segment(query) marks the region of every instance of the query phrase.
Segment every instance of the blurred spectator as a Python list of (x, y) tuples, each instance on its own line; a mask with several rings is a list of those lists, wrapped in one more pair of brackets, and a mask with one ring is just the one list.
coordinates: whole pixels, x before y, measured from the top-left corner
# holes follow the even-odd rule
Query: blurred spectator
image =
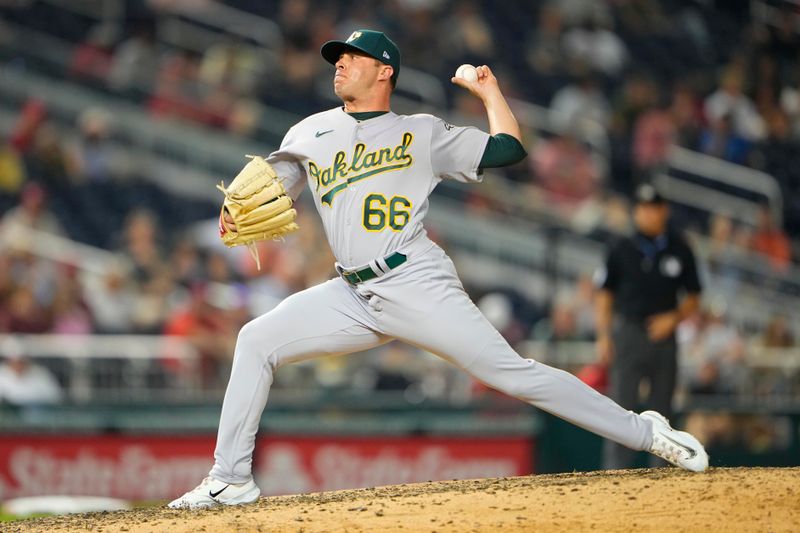
[(635, 73), (625, 78), (621, 91), (614, 104), (612, 124), (612, 128), (616, 133), (625, 137), (630, 137), (640, 116), (658, 104), (660, 95), (658, 89), (652, 80), (641, 74)]
[[(262, 263), (264, 270), (260, 276), (251, 276), (248, 285), (250, 296), (250, 313), (254, 316), (258, 316), (272, 309), (285, 298), (295, 292), (305, 287), (303, 268), (303, 253), (299, 250), (272, 246), (266, 250)], [(248, 256), (247, 261), (254, 263)]]
[(25, 239), (30, 237), (29, 233), (31, 230), (45, 232), (56, 235), (64, 235), (62, 227), (55, 215), (47, 209), (47, 194), (43, 187), (35, 183), (28, 183), (21, 192), (19, 205), (9, 210), (0, 221), (0, 227), (5, 232), (17, 238)]
[(636, 122), (634, 127), (632, 152), (634, 169), (638, 174), (641, 181), (648, 181), (652, 173), (664, 165), (670, 150), (677, 139), (677, 131), (669, 110), (661, 108), (655, 108), (641, 114)]
[(555, 4), (544, 4), (539, 11), (538, 24), (535, 30), (529, 33), (530, 37), (526, 46), (526, 57), (528, 65), (535, 71), (541, 75), (551, 75), (563, 70), (565, 58), (562, 43), (563, 22), (561, 12)]
[(570, 297), (570, 301), (575, 313), (576, 325), (576, 329), (578, 336), (584, 339), (593, 339), (596, 331), (595, 324), (594, 302), (595, 292), (595, 288), (593, 276), (589, 274), (581, 274), (578, 279)]
[(531, 336), (533, 340), (552, 342), (558, 342), (588, 340), (588, 336), (584, 335), (579, 331), (578, 326), (576, 311), (572, 304), (568, 300), (560, 299), (556, 299), (552, 306), (549, 317), (540, 320), (534, 327)]
[(791, 81), (783, 86), (780, 93), (779, 100), (781, 108), (790, 119), (790, 129), (792, 136), (795, 140), (800, 139), (800, 74), (795, 71), (791, 76)]
[(190, 236), (186, 235), (178, 238), (169, 260), (172, 276), (176, 283), (188, 289), (203, 280), (205, 275), (202, 267), (200, 254), (195, 243), (191, 240)]
[(122, 253), (132, 262), (133, 266), (132, 278), (139, 283), (146, 283), (154, 279), (167, 269), (161, 253), (160, 244), (157, 240), (157, 229), (158, 224), (155, 215), (147, 209), (138, 209), (130, 213), (127, 217), (123, 231)]
[(171, 55), (163, 62), (157, 77), (155, 93), (148, 103), (149, 111), (159, 118), (174, 118), (202, 123), (210, 126), (223, 127), (227, 124), (227, 114), (234, 98), (222, 86), (210, 86), (202, 82), (199, 76), (200, 68), (200, 57), (193, 52), (183, 51)]
[(257, 134), (260, 124), (264, 118), (264, 107), (254, 99), (248, 98), (239, 98), (233, 102), (228, 116), (227, 125), (228, 131), (233, 134), (242, 137), (252, 136)]
[(84, 297), (94, 319), (96, 333), (119, 334), (127, 333), (133, 330), (132, 313), (136, 297), (131, 283), (127, 276), (127, 270), (119, 264), (111, 266), (104, 275), (88, 275), (84, 283)]
[(743, 277), (741, 270), (736, 266), (742, 262), (745, 251), (737, 246), (734, 241), (734, 225), (732, 220), (725, 215), (717, 214), (711, 218), (709, 233), (709, 246), (706, 251), (709, 273), (716, 281), (721, 290), (722, 295), (729, 299), (734, 299)]
[[(374, 3), (368, 0), (355, 0), (348, 5), (346, 10), (343, 11), (343, 15), (336, 28), (336, 35), (350, 35), (350, 33), (358, 29), (369, 28), (381, 30), (382, 26), (376, 19), (376, 9), (374, 9)], [(408, 10), (410, 15), (414, 10)]]
[(11, 132), (9, 142), (19, 153), (26, 153), (32, 146), (37, 132), (46, 119), (47, 113), (45, 104), (41, 100), (35, 99), (29, 99), (23, 105), (20, 111), (18, 119)]
[(295, 234), (293, 243), (297, 250), (301, 250), (304, 257), (302, 277), (304, 277), (303, 286), (311, 286), (327, 279), (334, 275), (333, 265), (335, 260), (330, 250), (329, 246), (325, 246), (322, 227), (317, 215), (309, 210), (301, 208), (298, 214), (298, 224), (303, 224), (304, 231)]
[(598, 191), (601, 183), (601, 176), (599, 170), (588, 149), (574, 137), (570, 135), (563, 135), (537, 143), (532, 150), (532, 157), (528, 159), (533, 168), (535, 182), (547, 191), (550, 201), (568, 206), (573, 206), (590, 198)]
[(724, 73), (721, 80), (719, 89), (705, 99), (705, 113), (709, 122), (713, 125), (719, 125), (723, 120), (727, 121), (726, 128), (736, 136), (748, 141), (757, 141), (763, 138), (765, 134), (765, 128), (763, 120), (750, 99), (743, 93), (744, 75), (739, 67), (729, 67)]
[(767, 118), (768, 114), (778, 107), (777, 101), (779, 86), (779, 82), (777, 78), (777, 69), (776, 64), (773, 58), (766, 55), (760, 55), (754, 60), (756, 64), (752, 67), (754, 78), (754, 102), (757, 110), (762, 118)]
[(51, 329), (52, 333), (61, 334), (89, 334), (93, 332), (93, 318), (88, 306), (83, 298), (81, 285), (74, 269), (62, 269), (57, 281), (52, 303), (52, 312), (53, 320)]
[(751, 158), (752, 166), (763, 170), (777, 179), (783, 193), (784, 207), (784, 212), (786, 219), (785, 226), (787, 230), (796, 231), (800, 228), (800, 148), (800, 142), (793, 136), (788, 116), (782, 109), (775, 109), (767, 114), (768, 137), (757, 146)]
[(0, 145), (0, 194), (5, 193), (5, 194), (14, 193), (18, 191), (27, 177), (22, 159), (14, 148), (10, 145)]
[(296, 39), (304, 40), (309, 39), (310, 35), (309, 26), (309, 21), (313, 19), (311, 11), (311, 0), (280, 0), (280, 4), (277, 19), (280, 29), (283, 34), (284, 40), (289, 41), (293, 41)]
[(205, 277), (209, 282), (213, 282), (225, 284), (236, 281), (235, 274), (230, 267), (227, 257), (221, 252), (211, 252), (206, 256), (205, 267)]
[(263, 60), (258, 51), (238, 40), (232, 40), (227, 42), (214, 45), (207, 49), (202, 59), (199, 74), (199, 80), (213, 87), (223, 87), (237, 95), (249, 95), (254, 93), (257, 85), (264, 73)]
[(745, 342), (735, 327), (728, 323), (724, 304), (717, 303), (703, 313), (703, 319), (693, 335), (684, 339), (685, 345), (682, 351), (694, 371), (689, 378), (688, 390), (692, 395), (732, 394), (741, 389), (746, 372), (745, 361)]
[(477, 301), (477, 305), (481, 312), (493, 326), (504, 338), (512, 347), (526, 338), (526, 333), (524, 324), (515, 316), (514, 307), (509, 297), (501, 292), (490, 292)]
[(110, 148), (109, 141), (111, 130), (111, 114), (103, 108), (88, 108), (79, 116), (78, 123), (80, 138), (76, 139), (72, 148), (73, 156), (76, 167), (75, 171), (79, 177), (90, 182), (104, 182), (109, 180), (113, 177), (116, 161)]
[[(201, 373), (204, 384), (220, 385), (218, 381), (224, 374), (223, 370), (229, 366), (233, 355), (238, 329), (243, 325), (234, 311), (242, 305), (232, 288), (215, 283), (210, 283), (193, 287), (188, 305), (179, 309), (168, 318), (163, 330), (164, 334), (185, 337), (197, 350), (201, 357)], [(164, 365), (170, 370), (179, 373), (187, 371), (177, 363), (169, 360)]]
[(785, 232), (780, 228), (776, 226), (773, 216), (768, 205), (762, 205), (759, 210), (757, 227), (753, 236), (752, 245), (753, 250), (761, 254), (768, 259), (773, 268), (779, 271), (785, 271), (789, 268), (791, 261), (791, 244), (789, 239)]
[(745, 164), (751, 148), (751, 143), (744, 137), (738, 134), (732, 126), (732, 120), (730, 114), (725, 114), (716, 119), (712, 119), (709, 127), (702, 134), (699, 143), (699, 150), (709, 155), (730, 161), (739, 164)]
[(74, 77), (100, 81), (106, 80), (112, 64), (112, 53), (114, 45), (119, 36), (119, 29), (116, 24), (108, 22), (98, 24), (91, 29), (85, 41), (76, 48), (71, 59), (70, 72)]
[(699, 138), (702, 125), (702, 103), (693, 90), (685, 84), (678, 84), (673, 90), (670, 110), (673, 122), (676, 129), (676, 143), (684, 147), (693, 147), (697, 145)]
[(25, 164), (31, 177), (39, 181), (53, 194), (60, 194), (64, 189), (72, 184), (72, 177), (77, 175), (78, 169), (78, 161), (74, 153), (70, 153), (65, 147), (64, 139), (50, 122), (46, 122), (37, 130), (32, 147), (26, 155)]
[(772, 316), (761, 337), (761, 345), (768, 348), (790, 348), (795, 346), (795, 340), (794, 335), (789, 325), (786, 315), (780, 314)]
[(108, 76), (109, 85), (114, 89), (120, 91), (134, 90), (133, 94), (137, 96), (150, 94), (155, 85), (155, 79), (158, 68), (159, 56), (155, 40), (155, 28), (152, 22), (139, 21), (133, 31), (133, 35), (119, 45), (114, 52)]
[(478, 6), (474, 0), (461, 0), (455, 4), (453, 9), (444, 20), (444, 25), (441, 32), (441, 46), (445, 53), (445, 57), (457, 64), (468, 62), (476, 65), (488, 62), (496, 56), (494, 44), (496, 40), (492, 32), (492, 28), (487, 22), (486, 17), (482, 15)]
[(167, 270), (158, 270), (153, 272), (152, 276), (138, 284), (131, 312), (131, 320), (134, 333), (149, 334), (161, 334), (167, 317), (172, 313), (180, 298), (176, 298), (176, 291), (172, 278)]
[[(273, 83), (262, 91), (262, 96), (268, 103), (278, 106), (295, 113), (303, 113), (312, 109), (314, 100), (314, 80), (323, 67), (318, 60), (318, 50), (312, 49), (309, 37), (304, 34), (295, 35), (291, 42), (287, 42), (282, 51), (280, 59), (281, 76), (277, 79), (269, 80)], [(330, 75), (332, 80), (333, 70), (329, 70)]]
[(600, 193), (597, 197), (582, 204), (574, 211), (570, 221), (572, 228), (582, 234), (589, 235), (598, 240), (606, 242), (610, 239), (615, 238), (619, 235), (627, 235), (631, 232), (630, 207), (626, 198), (621, 195)]
[(665, 13), (661, 3), (657, 0), (627, 0), (619, 3), (619, 11), (618, 15), (621, 23), (621, 27), (625, 32), (632, 33), (636, 36), (635, 40), (642, 39), (655, 40), (664, 37), (677, 22), (668, 18)]
[[(421, 377), (414, 372), (415, 362), (415, 353), (398, 342), (393, 342), (379, 352), (380, 365), (373, 368), (374, 374), (373, 390), (380, 391), (400, 391), (405, 392)], [(340, 366), (342, 358), (331, 359), (326, 360), (328, 369), (334, 363)], [(330, 377), (325, 377), (324, 381), (329, 381)]]
[(19, 286), (12, 289), (11, 293), (0, 304), (0, 331), (4, 332), (33, 334), (49, 332), (52, 324), (52, 319), (48, 310), (37, 301), (31, 288), (24, 286)]
[[(319, 49), (326, 42), (338, 38), (341, 34), (336, 33), (336, 25), (338, 14), (338, 6), (327, 3), (314, 6), (314, 17), (306, 18), (304, 22), (307, 26), (312, 48)], [(395, 4), (389, 4), (389, 6), (383, 5), (384, 9), (391, 7)], [(295, 3), (295, 0), (285, 0), (289, 3)], [(397, 20), (397, 18), (390, 17), (390, 20)]]
[(628, 60), (628, 52), (624, 42), (611, 30), (610, 21), (605, 25), (600, 25), (596, 20), (588, 19), (581, 25), (568, 30), (563, 36), (563, 44), (566, 54), (579, 64), (588, 64), (593, 71), (600, 72), (608, 76), (615, 76), (621, 72)]
[(25, 355), (21, 345), (15, 338), (7, 338), (0, 346), (0, 352), (5, 361), (0, 367), (0, 401), (19, 406), (26, 406), (59, 403), (62, 399), (63, 393), (56, 379), (45, 367), (31, 362)]
[(798, 59), (797, 52), (800, 48), (800, 36), (797, 31), (796, 22), (796, 7), (789, 2), (777, 2), (776, 15), (766, 27), (768, 35), (764, 52), (778, 62), (781, 71), (785, 72), (796, 68)]
[(585, 74), (578, 78), (575, 82), (564, 87), (555, 94), (549, 108), (556, 114), (552, 118), (560, 127), (565, 128), (572, 126), (580, 127), (583, 120), (591, 120), (608, 127), (610, 119), (610, 110), (607, 100), (599, 88), (596, 81), (592, 76)]
[(563, 15), (566, 24), (570, 26), (576, 26), (587, 23), (599, 25), (606, 24), (611, 21), (612, 15), (610, 6), (606, 3), (589, 0), (560, 0), (552, 3), (558, 6)]

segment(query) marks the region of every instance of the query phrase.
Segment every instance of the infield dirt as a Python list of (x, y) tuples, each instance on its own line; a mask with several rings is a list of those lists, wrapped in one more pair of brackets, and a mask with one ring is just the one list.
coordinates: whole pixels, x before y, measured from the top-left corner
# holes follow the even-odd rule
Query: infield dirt
[(171, 510), (162, 507), (120, 512), (52, 517), (2, 524), (4, 531), (23, 532), (235, 532), (468, 532), (501, 531), (505, 532), (626, 531), (667, 531), (671, 532), (708, 531), (788, 532), (800, 530), (800, 468), (714, 468), (700, 475), (671, 468), (533, 476), (509, 478), (426, 483), (301, 495), (263, 498), (253, 505), (196, 512)]

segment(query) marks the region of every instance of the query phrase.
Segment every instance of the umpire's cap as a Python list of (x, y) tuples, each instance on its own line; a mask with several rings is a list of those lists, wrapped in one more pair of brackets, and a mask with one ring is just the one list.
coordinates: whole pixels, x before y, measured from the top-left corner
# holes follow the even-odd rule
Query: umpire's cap
[(636, 188), (635, 195), (635, 202), (641, 204), (665, 204), (666, 200), (658, 191), (655, 186), (649, 183), (643, 183)]
[(326, 61), (335, 65), (342, 53), (348, 49), (360, 51), (393, 68), (392, 85), (395, 86), (400, 69), (400, 52), (396, 44), (382, 32), (368, 29), (360, 29), (353, 32), (346, 41), (331, 40), (325, 43), (321, 48), (321, 54)]

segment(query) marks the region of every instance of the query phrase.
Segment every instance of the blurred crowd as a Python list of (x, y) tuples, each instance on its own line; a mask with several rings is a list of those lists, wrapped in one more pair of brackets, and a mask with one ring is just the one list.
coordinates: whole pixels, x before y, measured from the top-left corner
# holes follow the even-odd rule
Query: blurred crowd
[[(211, 384), (218, 384), (228, 366), (238, 329), (250, 318), (268, 311), (288, 295), (333, 276), (333, 259), (328, 248), (318, 246), (323, 241), (318, 224), (308, 211), (299, 215), (305, 231), (291, 237), (288, 243), (265, 243), (261, 244), (262, 270), (258, 270), (249, 255), (204, 242), (192, 235), (192, 227), (174, 236), (162, 231), (156, 213), (143, 207), (131, 210), (126, 216), (120, 233), (114, 236), (113, 259), (102, 266), (104, 274), (82, 270), (72, 261), (55, 261), (43, 258), (41, 251), (28, 246), (28, 241), (40, 238), (36, 232), (63, 233), (57, 218), (46, 206), (46, 190), (38, 184), (27, 184), (22, 191), (20, 204), (7, 212), (0, 221), (0, 234), (5, 245), (0, 257), (0, 332), (27, 334), (45, 333), (68, 334), (163, 334), (183, 336), (190, 340), (206, 361), (205, 374)], [(198, 230), (214, 236), (216, 232), (212, 224), (200, 223)]]
[[(268, 46), (240, 36), (224, 39), (202, 51), (177, 47), (159, 34), (159, 22), (171, 9), (192, 9), (191, 1), (125, 2), (125, 18), (95, 24), (70, 15), (53, 20), (39, 5), (5, 11), (9, 19), (45, 29), (73, 44), (62, 75), (136, 101), (157, 118), (195, 122), (274, 145), (278, 141), (266, 126), (273, 120), (265, 105), (304, 115), (331, 107), (330, 66), (319, 58), (320, 44), (361, 27), (384, 29), (399, 43), (405, 65), (442, 79), (451, 117), (481, 122), (484, 114), (478, 101), (447, 83), (455, 65), (465, 62), (491, 64), (509, 96), (550, 108), (561, 134), (528, 131), (528, 159), (505, 172), (510, 179), (538, 185), (529, 201), (555, 209), (581, 226), (596, 218), (613, 218), (620, 202), (609, 193), (629, 194), (635, 185), (662, 172), (671, 146), (679, 145), (765, 171), (777, 179), (784, 198), (782, 223), (776, 223), (775, 214), (752, 225), (733, 221), (736, 245), (762, 253), (780, 270), (799, 255), (787, 236), (800, 230), (800, 84), (799, 34), (793, 24), (800, 16), (794, 2), (624, 0), (613, 2), (582, 0), (522, 2), (448, 1), (317, 2), (312, 0), (279, 0), (230, 3), (275, 23), (277, 42)], [(111, 134), (107, 118), (97, 113), (80, 126), (84, 136), (71, 150), (66, 170), (99, 180), (122, 171), (102, 146)], [(610, 141), (606, 162), (583, 141), (587, 122), (600, 126)], [(686, 222), (702, 232), (712, 232), (714, 222), (691, 211)], [(29, 109), (30, 121), (40, 120), (41, 109)]]
[[(528, 160), (506, 171), (511, 180), (536, 184), (546, 203), (570, 214), (576, 226), (591, 227), (599, 216), (615, 232), (629, 227), (626, 196), (635, 184), (662, 171), (670, 146), (676, 144), (766, 171), (778, 179), (784, 195), (784, 224), (780, 227), (765, 206), (755, 227), (720, 215), (691, 222), (709, 237), (709, 273), (730, 281), (729, 295), (735, 295), (739, 273), (729, 262), (749, 250), (762, 254), (775, 272), (785, 272), (797, 255), (790, 237), (800, 229), (800, 49), (796, 6), (789, 2), (767, 2), (775, 8), (768, 22), (751, 16), (749, 1), (572, 0), (525, 2), (418, 0), (323, 2), (308, 0), (236, 1), (229, 4), (275, 21), (281, 45), (269, 49), (243, 38), (229, 38), (201, 52), (173, 47), (158, 38), (159, 12), (177, 4), (172, 0), (145, 2), (126, 2), (126, 20), (96, 24), (71, 16), (41, 18), (43, 5), (21, 2), (0, 8), (7, 19), (45, 30), (72, 43), (65, 78), (128, 98), (159, 119), (192, 122), (275, 144), (264, 136), (265, 104), (304, 115), (330, 106), (330, 66), (319, 58), (319, 45), (362, 27), (385, 29), (399, 44), (405, 64), (446, 81), (459, 63), (491, 64), (507, 95), (549, 107), (562, 125), (562, 135), (530, 135)], [(246, 252), (224, 250), (213, 240), (216, 206), (175, 198), (136, 179), (136, 166), (113, 150), (114, 120), (112, 112), (89, 108), (66, 131), (49, 118), (47, 106), (34, 98), (19, 106), (17, 121), (0, 150), (0, 228), (7, 237), (35, 230), (92, 243), (115, 253), (103, 274), (89, 274), (71, 264), (47, 259), (18, 242), (0, 252), (0, 333), (129, 333), (181, 335), (202, 354), (204, 381), (210, 386), (223, 385), (237, 331), (245, 321), (274, 307), (283, 297), (334, 275), (332, 258), (313, 212), (301, 208), (301, 232), (283, 243), (262, 245), (260, 273)], [(795, 347), (793, 325), (778, 315), (754, 338), (745, 339), (720, 306), (710, 306), (680, 328), (685, 363), (684, 389), (694, 396), (736, 394), (754, 383), (747, 366), (749, 347)], [(407, 391), (410, 399), (447, 395), (465, 397), (481, 388), (427, 359), (419, 359), (417, 350), (392, 344), (373, 357), (375, 364), (326, 359), (317, 366), (281, 371), (276, 386), (304, 383)], [(593, 340), (592, 281), (587, 275), (550, 302), (535, 302), (508, 290), (468, 287), (481, 309), (511, 343)], [(580, 138), (587, 121), (601, 126), (611, 141), (609, 162), (603, 163)], [(476, 101), (446, 85), (449, 115), (480, 118), (484, 112)], [(791, 382), (759, 380), (763, 392), (791, 390)], [(164, 360), (164, 371), (179, 374), (182, 368)], [(590, 208), (601, 202), (600, 215)]]
[[(525, 2), (446, 1), (316, 2), (309, 0), (287, 0), (270, 2), (235, 2), (237, 6), (275, 21), (281, 33), (281, 48), (269, 54), (240, 38), (217, 44), (202, 53), (166, 48), (156, 40), (155, 16), (169, 1), (150, 2), (154, 11), (137, 13), (134, 22), (123, 27), (106, 24), (92, 27), (75, 50), (70, 68), (71, 75), (105, 83), (114, 90), (136, 94), (155, 116), (188, 119), (244, 135), (258, 135), (260, 123), (269, 119), (260, 104), (266, 104), (305, 115), (333, 105), (329, 97), (330, 66), (319, 60), (318, 49), (326, 40), (345, 37), (355, 28), (380, 28), (396, 38), (405, 64), (446, 81), (460, 62), (492, 64), (509, 96), (547, 106), (557, 115), (564, 133), (550, 138), (531, 136), (529, 173), (520, 168), (510, 176), (534, 181), (550, 193), (551, 201), (573, 206), (608, 189), (626, 192), (661, 169), (671, 145), (676, 144), (768, 172), (778, 179), (787, 200), (800, 193), (800, 175), (797, 145), (800, 132), (800, 65), (798, 57), (797, 6), (792, 2), (766, 2), (776, 7), (765, 21), (752, 16), (750, 2), (625, 0), (611, 3), (582, 0)], [(610, 168), (605, 170), (578, 139), (583, 121), (599, 123), (612, 139)], [(474, 99), (444, 83), (453, 115), (482, 117), (482, 110)], [(800, 230), (800, 206), (792, 199), (785, 204), (787, 229)]]

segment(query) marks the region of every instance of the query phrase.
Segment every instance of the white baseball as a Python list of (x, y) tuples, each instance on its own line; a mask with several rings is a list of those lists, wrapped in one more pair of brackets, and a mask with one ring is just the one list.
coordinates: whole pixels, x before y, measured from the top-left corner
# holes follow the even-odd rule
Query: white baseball
[(478, 75), (476, 67), (470, 64), (463, 64), (459, 66), (454, 76), (460, 78), (467, 80), (465, 81), (474, 82), (478, 80)]

